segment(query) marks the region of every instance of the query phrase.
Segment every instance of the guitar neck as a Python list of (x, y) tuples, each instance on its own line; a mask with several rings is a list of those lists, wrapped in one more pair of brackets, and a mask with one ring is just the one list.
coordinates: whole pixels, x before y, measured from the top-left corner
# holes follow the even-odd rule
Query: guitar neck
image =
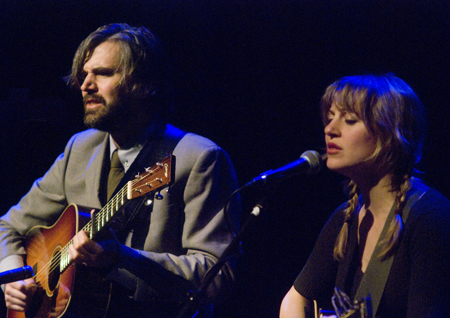
[(95, 240), (95, 235), (100, 232), (106, 227), (110, 225), (114, 218), (117, 214), (129, 201), (127, 194), (129, 185), (128, 184), (122, 188), (101, 210), (97, 212), (91, 220), (86, 225), (82, 230), (86, 231), (90, 233), (90, 238)]
[[(87, 224), (83, 227), (81, 231), (85, 231), (90, 233), (90, 238), (95, 240), (96, 234), (100, 232), (111, 224), (114, 218), (129, 201), (147, 194), (168, 185), (173, 181), (173, 177), (175, 165), (175, 156), (168, 156), (161, 162), (150, 168), (146, 168), (144, 173), (136, 175), (134, 180), (130, 181), (112, 198), (109, 201), (101, 210), (96, 213)], [(60, 268), (61, 274), (71, 263), (68, 253), (68, 247), (74, 243), (72, 238), (60, 251), (61, 256)]]

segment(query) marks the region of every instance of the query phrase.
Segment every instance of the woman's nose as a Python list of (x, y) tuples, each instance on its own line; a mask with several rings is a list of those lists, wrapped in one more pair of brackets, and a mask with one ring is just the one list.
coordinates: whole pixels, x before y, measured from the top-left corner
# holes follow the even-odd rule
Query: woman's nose
[(324, 130), (325, 134), (329, 136), (333, 136), (338, 135), (339, 131), (338, 123), (333, 119), (325, 126)]

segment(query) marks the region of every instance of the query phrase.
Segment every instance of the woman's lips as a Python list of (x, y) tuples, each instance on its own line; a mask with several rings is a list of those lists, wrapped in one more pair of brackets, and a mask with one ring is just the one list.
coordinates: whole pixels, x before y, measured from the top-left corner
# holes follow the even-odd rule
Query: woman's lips
[(342, 149), (340, 147), (333, 143), (328, 143), (327, 146), (327, 154), (332, 155), (339, 153)]

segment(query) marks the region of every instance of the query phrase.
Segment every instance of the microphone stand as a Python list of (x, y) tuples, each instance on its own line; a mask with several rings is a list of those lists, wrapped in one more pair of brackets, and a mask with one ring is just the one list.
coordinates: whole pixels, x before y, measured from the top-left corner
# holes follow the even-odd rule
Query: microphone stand
[[(215, 264), (207, 271), (203, 280), (200, 286), (197, 290), (191, 290), (187, 293), (188, 301), (185, 306), (181, 309), (177, 318), (193, 318), (198, 314), (198, 309), (194, 311), (195, 307), (200, 303), (200, 299), (204, 296), (205, 291), (231, 255), (238, 247), (247, 230), (262, 211), (266, 202), (265, 195), (255, 206), (240, 231), (233, 239)], [(327, 154), (320, 156), (316, 151), (307, 151), (296, 161), (274, 171), (270, 170), (262, 174), (235, 191), (230, 197), (244, 189), (256, 184), (262, 184), (262, 188), (266, 190), (267, 181), (268, 177), (279, 183), (283, 177), (289, 177), (295, 169), (299, 169), (301, 165), (304, 169), (307, 167), (306, 173), (312, 174), (317, 173), (320, 169), (322, 162), (327, 159)]]
[(185, 306), (181, 310), (176, 318), (186, 318), (190, 317), (194, 318), (197, 314), (198, 310), (194, 309), (200, 302), (207, 288), (232, 254), (239, 248), (243, 237), (247, 234), (247, 231), (263, 210), (266, 199), (264, 197), (253, 207), (252, 211), (238, 234), (232, 240), (216, 263), (207, 271), (203, 280), (200, 286), (197, 290), (188, 292), (188, 301)]

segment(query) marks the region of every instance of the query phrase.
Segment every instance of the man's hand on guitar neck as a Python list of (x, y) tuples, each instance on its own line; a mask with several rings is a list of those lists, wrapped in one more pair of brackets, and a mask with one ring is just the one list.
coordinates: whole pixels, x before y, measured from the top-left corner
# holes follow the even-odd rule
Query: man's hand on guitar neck
[(33, 296), (37, 288), (36, 281), (32, 278), (30, 278), (25, 280), (17, 281), (11, 283), (5, 284), (4, 289), (5, 297), (5, 301), (7, 308), (17, 311), (21, 311), (22, 312), (27, 310)]
[(111, 231), (111, 237), (98, 243), (89, 238), (89, 233), (81, 230), (73, 239), (73, 244), (70, 245), (68, 250), (69, 252), (70, 260), (76, 263), (85, 265), (89, 267), (104, 268), (113, 266), (117, 261), (120, 250), (120, 244)]
[[(103, 232), (102, 240), (98, 243), (89, 238), (90, 233), (86, 231), (81, 231), (77, 233), (73, 239), (73, 244), (70, 245), (68, 249), (70, 260), (76, 263), (85, 265), (89, 267), (102, 268), (112, 267), (117, 262), (120, 251), (120, 245), (113, 231), (111, 230)], [(91, 210), (91, 218), (94, 219), (95, 215), (95, 210)]]

